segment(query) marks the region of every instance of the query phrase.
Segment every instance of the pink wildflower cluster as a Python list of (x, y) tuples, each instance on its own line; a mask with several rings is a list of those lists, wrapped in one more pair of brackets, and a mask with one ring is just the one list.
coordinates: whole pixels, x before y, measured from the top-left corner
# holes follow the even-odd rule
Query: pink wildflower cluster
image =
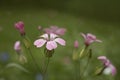
[[(39, 39), (35, 40), (33, 44), (38, 48), (40, 48), (45, 45), (44, 53), (45, 53), (48, 58), (50, 58), (54, 52), (54, 49), (56, 49), (58, 45), (56, 44), (59, 44), (63, 46), (67, 45), (66, 44), (66, 41), (64, 39), (60, 38), (60, 36), (65, 34), (66, 30), (65, 28), (59, 28), (56, 26), (51, 26), (48, 28), (44, 28), (44, 29), (40, 26), (39, 25), (38, 30), (42, 30), (44, 33), (45, 34), (41, 35)], [(75, 39), (74, 46), (75, 50), (73, 52), (73, 59), (77, 61), (77, 60), (81, 60), (79, 58), (83, 59), (83, 58), (88, 56), (88, 63), (92, 56), (92, 49), (88, 48), (86, 48), (92, 44), (92, 43), (97, 42), (102, 42), (102, 41), (96, 38), (96, 36), (90, 33), (84, 34), (85, 33), (81, 33), (81, 34), (84, 39), (84, 43), (85, 47), (83, 47), (83, 48), (80, 52), (79, 49), (79, 42), (76, 40)], [(116, 70), (115, 66), (111, 63), (109, 59), (108, 59), (104, 56), (100, 56), (99, 55), (98, 60), (102, 61), (104, 70), (100, 72), (103, 72), (105, 74), (112, 74), (114, 76), (116, 74)], [(28, 44), (29, 42), (25, 36), (25, 35), (24, 24), (22, 21), (18, 21), (20, 22), (15, 23), (15, 28), (20, 32), (21, 36), (24, 36), (23, 38), (25, 46), (26, 45), (30, 45)], [(21, 45), (20, 41), (16, 41), (14, 45), (14, 50), (18, 53), (20, 61), (25, 62), (27, 62), (26, 58), (23, 54), (21, 50)], [(84, 73), (85, 71), (87, 69), (87, 65), (88, 65), (87, 63), (85, 68), (86, 68), (84, 71), (83, 69), (83, 71), (82, 75), (79, 76), (84, 76)], [(29, 47), (28, 49), (30, 54), (31, 54), (31, 51)], [(31, 55), (33, 59), (34, 61), (34, 57)], [(66, 58), (65, 61), (67, 61)]]

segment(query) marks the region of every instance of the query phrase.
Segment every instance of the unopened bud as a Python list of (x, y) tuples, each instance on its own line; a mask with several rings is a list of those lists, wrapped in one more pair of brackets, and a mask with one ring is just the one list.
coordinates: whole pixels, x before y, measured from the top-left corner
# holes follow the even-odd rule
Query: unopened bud
[(24, 23), (22, 21), (18, 21), (20, 22), (15, 23), (15, 27), (18, 31), (19, 30), (20, 33), (23, 37), (25, 34), (24, 27)]
[(20, 52), (21, 50), (21, 46), (20, 41), (16, 41), (14, 45), (14, 49), (16, 52)]
[(74, 47), (77, 48), (79, 47), (79, 42), (76, 40), (74, 43)]

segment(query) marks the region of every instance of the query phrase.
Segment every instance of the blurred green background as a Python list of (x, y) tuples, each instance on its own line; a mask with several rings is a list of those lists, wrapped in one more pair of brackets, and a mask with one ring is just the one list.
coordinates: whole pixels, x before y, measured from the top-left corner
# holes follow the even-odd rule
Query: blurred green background
[[(119, 45), (120, 37), (119, 39), (120, 31), (120, 1), (118, 0), (65, 0), (0, 0), (0, 53), (0, 79), (3, 80), (40, 80), (40, 75), (41, 74), (36, 71), (34, 71), (34, 67), (30, 64), (24, 64), (26, 65), (21, 64), (23, 66), (29, 70), (33, 71), (33, 73), (32, 74), (24, 72), (17, 68), (13, 67), (9, 69), (4, 69), (7, 64), (12, 63), (16, 63), (20, 64), (18, 60), (17, 60), (15, 51), (13, 50), (14, 42), (17, 40), (21, 40), (21, 38), (19, 34), (15, 29), (13, 24), (20, 20), (24, 21), (25, 25), (25, 30), (27, 34), (30, 38), (32, 43), (33, 43), (33, 41), (37, 39), (39, 35), (39, 31), (37, 30), (37, 26), (48, 27), (52, 25), (56, 25), (60, 27), (63, 27), (67, 29), (65, 36), (63, 36), (67, 43), (66, 47), (62, 47), (60, 46), (56, 49), (55, 54), (52, 58), (47, 74), (49, 79), (47, 80), (74, 80), (74, 68), (72, 62), (73, 43), (76, 39), (80, 41), (80, 45), (82, 48), (83, 43), (83, 39), (80, 35), (80, 31), (85, 33), (89, 32), (94, 34), (100, 39), (104, 42), (101, 44), (96, 43), (91, 46), (94, 50), (94, 56), (93, 61), (92, 59), (94, 65), (97, 65), (96, 57), (102, 55), (106, 55), (112, 62), (116, 67), (117, 69), (117, 75), (115, 76), (115, 80), (119, 80), (120, 72), (120, 64), (119, 60), (120, 54), (120, 43)], [(33, 45), (32, 47), (32, 51), (34, 54), (38, 63), (41, 61), (41, 49), (36, 49)], [(88, 80), (100, 80), (104, 79), (104, 76), (99, 76), (101, 77), (85, 79)], [(30, 63), (30, 61), (27, 62)]]

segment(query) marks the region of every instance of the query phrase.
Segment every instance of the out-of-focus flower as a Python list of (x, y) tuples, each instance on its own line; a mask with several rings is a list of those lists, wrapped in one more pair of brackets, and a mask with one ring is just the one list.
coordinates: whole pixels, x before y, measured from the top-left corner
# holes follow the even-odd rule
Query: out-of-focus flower
[(43, 80), (43, 76), (39, 73), (36, 75), (36, 79), (34, 80)]
[(105, 68), (104, 67), (103, 73), (107, 75), (112, 74), (113, 77), (116, 73), (116, 69), (114, 65), (109, 61), (110, 60), (105, 57), (107, 56), (100, 56), (97, 58), (101, 61), (102, 61), (103, 64)]
[(16, 41), (14, 45), (14, 49), (16, 52), (20, 52), (21, 50), (21, 48), (20, 41)]
[(102, 41), (96, 38), (96, 36), (90, 33), (84, 34), (85, 33), (81, 33), (81, 34), (85, 40), (85, 45), (88, 46), (92, 43), (95, 42), (102, 42)]
[[(46, 47), (48, 50), (53, 50), (54, 49), (57, 48), (57, 43), (59, 43), (60, 45), (65, 46), (65, 40), (63, 40), (63, 39), (58, 37), (58, 35), (51, 33), (50, 34), (43, 34), (42, 36), (39, 37), (42, 37), (43, 39), (38, 39), (36, 41), (34, 41), (34, 44), (36, 47), (42, 47), (43, 45), (46, 44)], [(56, 43), (56, 42), (58, 42)]]
[(102, 62), (105, 66), (109, 66), (107, 65), (111, 64), (110, 61), (105, 57), (107, 56), (99, 56), (98, 58), (101, 62), (102, 60)]
[(79, 47), (79, 43), (76, 39), (74, 42), (74, 48), (78, 48)]
[(19, 58), (19, 61), (23, 63), (26, 63), (27, 61), (26, 57), (24, 56), (22, 52), (21, 45), (20, 41), (16, 41), (14, 45), (14, 49), (17, 53)]
[(18, 31), (19, 29), (19, 31), (22, 36), (25, 35), (24, 27), (24, 23), (22, 21), (18, 21), (20, 22), (15, 23), (15, 27)]
[(59, 28), (56, 26), (52, 26), (49, 28), (45, 28), (43, 31), (48, 34), (53, 33), (57, 35), (64, 35), (66, 31), (66, 29), (64, 28)]
[(10, 56), (8, 52), (1, 52), (0, 55), (0, 61), (5, 62), (7, 62), (9, 60)]

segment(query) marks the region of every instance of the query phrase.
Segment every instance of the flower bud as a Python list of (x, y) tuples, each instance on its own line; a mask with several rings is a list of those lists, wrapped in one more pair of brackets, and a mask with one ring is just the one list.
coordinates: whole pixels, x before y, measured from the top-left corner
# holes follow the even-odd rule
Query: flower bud
[(15, 23), (15, 27), (18, 31), (19, 29), (19, 31), (22, 36), (25, 35), (24, 27), (24, 23), (22, 21), (18, 21), (20, 22)]
[(74, 43), (74, 48), (78, 48), (79, 46), (79, 42), (76, 40)]
[(16, 41), (14, 45), (14, 50), (19, 53), (21, 50), (20, 41)]

